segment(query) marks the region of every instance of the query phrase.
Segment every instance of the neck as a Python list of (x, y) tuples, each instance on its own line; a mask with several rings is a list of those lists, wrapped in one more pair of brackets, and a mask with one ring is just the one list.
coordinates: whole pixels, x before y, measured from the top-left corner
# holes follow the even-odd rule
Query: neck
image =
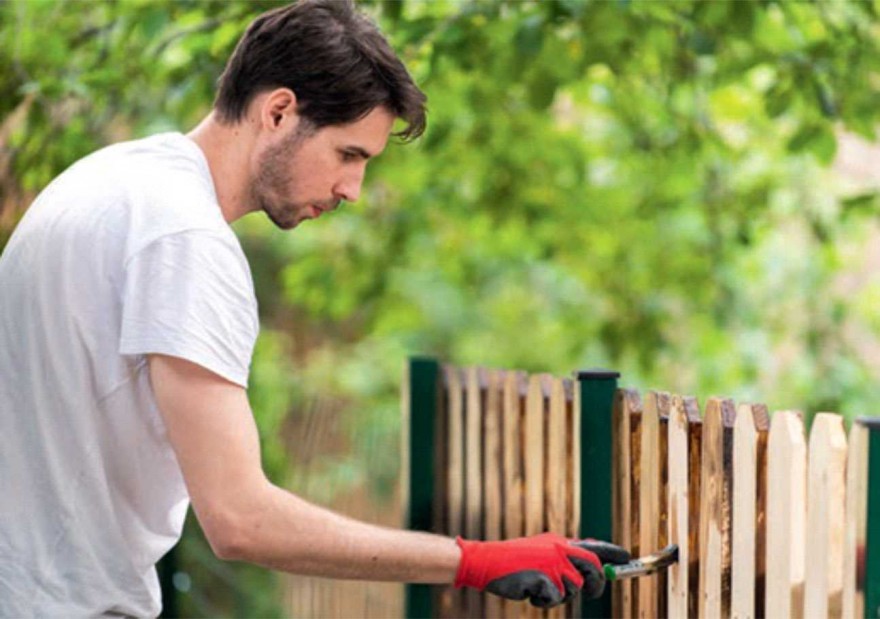
[(232, 124), (220, 124), (213, 111), (200, 124), (187, 134), (203, 152), (208, 163), (221, 211), (226, 222), (230, 224), (255, 209), (250, 200), (248, 191), (250, 163), (256, 135), (247, 120)]

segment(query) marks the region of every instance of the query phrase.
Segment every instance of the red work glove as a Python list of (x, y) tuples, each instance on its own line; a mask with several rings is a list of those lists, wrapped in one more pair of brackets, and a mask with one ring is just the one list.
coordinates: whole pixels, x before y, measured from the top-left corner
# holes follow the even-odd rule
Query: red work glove
[(456, 587), (468, 586), (513, 600), (528, 599), (535, 607), (548, 608), (568, 601), (581, 589), (588, 598), (598, 598), (604, 590), (605, 580), (602, 563), (627, 563), (630, 559), (629, 553), (621, 547), (595, 540), (570, 540), (551, 532), (535, 536), (496, 542), (467, 541), (459, 537), (456, 541), (463, 552), (455, 582)]

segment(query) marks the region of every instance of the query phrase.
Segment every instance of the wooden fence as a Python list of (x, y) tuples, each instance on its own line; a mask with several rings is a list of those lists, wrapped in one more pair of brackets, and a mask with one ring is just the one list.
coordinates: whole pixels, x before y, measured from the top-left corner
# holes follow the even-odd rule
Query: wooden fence
[(630, 549), (634, 555), (649, 554), (672, 542), (679, 546), (679, 562), (663, 574), (610, 584), (604, 600), (541, 611), (527, 605), (447, 587), (408, 587), (408, 617), (773, 617), (878, 617), (880, 612), (880, 419), (859, 419), (846, 434), (840, 415), (817, 413), (807, 435), (801, 412), (779, 411), (770, 416), (765, 406), (710, 397), (701, 413), (697, 399), (653, 391), (644, 394), (617, 387), (615, 373), (580, 373), (577, 380), (520, 372), (455, 367), (421, 359), (412, 361), (404, 392), (406, 439), (410, 449), (406, 483), (409, 526), (472, 539), (501, 539), (550, 531), (573, 537), (588, 536), (610, 539)]

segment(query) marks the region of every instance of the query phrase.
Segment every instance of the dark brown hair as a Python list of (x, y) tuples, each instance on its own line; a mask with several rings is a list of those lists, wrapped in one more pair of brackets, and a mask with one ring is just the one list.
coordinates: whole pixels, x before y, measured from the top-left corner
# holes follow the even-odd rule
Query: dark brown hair
[(423, 133), (426, 124), (425, 95), (420, 91), (375, 24), (366, 16), (355, 9), (351, 0), (303, 0), (294, 4), (264, 13), (253, 21), (237, 45), (220, 79), (215, 109), (221, 122), (232, 123), (242, 120), (248, 105), (256, 94), (279, 87), (289, 87), (297, 96), (297, 113), (316, 128), (353, 122), (365, 116), (377, 106), (383, 106), (407, 123), (406, 128), (394, 134), (406, 140), (414, 139)]

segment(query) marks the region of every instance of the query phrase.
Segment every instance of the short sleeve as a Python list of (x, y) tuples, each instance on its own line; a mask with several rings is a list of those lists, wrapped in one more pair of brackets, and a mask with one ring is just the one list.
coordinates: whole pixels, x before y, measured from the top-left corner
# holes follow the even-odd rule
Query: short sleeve
[(212, 231), (190, 230), (161, 237), (140, 250), (127, 261), (122, 296), (122, 318), (119, 352), (124, 355), (163, 354), (182, 358), (202, 366), (236, 384), (246, 387), (251, 359), (259, 328), (252, 278), (244, 255), (236, 241)]

